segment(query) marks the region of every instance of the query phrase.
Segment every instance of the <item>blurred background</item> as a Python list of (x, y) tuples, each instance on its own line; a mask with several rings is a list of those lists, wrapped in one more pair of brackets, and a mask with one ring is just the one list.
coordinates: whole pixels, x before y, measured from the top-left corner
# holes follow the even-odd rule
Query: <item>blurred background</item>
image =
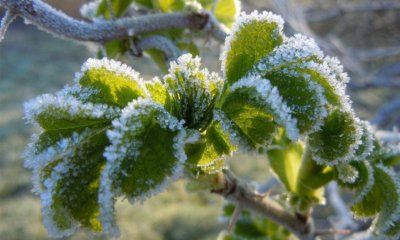
[[(270, 10), (282, 15), (286, 22), (287, 35), (300, 32), (316, 39), (319, 44), (327, 54), (338, 57), (352, 78), (348, 90), (357, 113), (364, 119), (370, 120), (380, 128), (394, 130), (400, 125), (400, 1), (396, 0), (271, 0), (247, 0), (242, 2), (243, 10), (247, 12), (254, 10)], [(39, 130), (25, 124), (22, 118), (23, 102), (40, 94), (55, 92), (71, 81), (74, 75), (84, 61), (94, 55), (84, 44), (60, 39), (38, 30), (33, 26), (19, 20), (11, 25), (4, 41), (0, 43), (0, 240), (27, 239), (47, 239), (47, 233), (42, 224), (39, 199), (30, 192), (31, 187), (30, 172), (24, 168), (21, 154), (31, 135)], [(141, 205), (131, 206), (125, 200), (118, 203), (118, 219), (121, 229), (121, 239), (141, 239), (145, 240), (170, 239), (184, 240), (189, 239), (215, 239), (221, 229), (227, 227), (217, 221), (220, 212), (221, 198), (205, 193), (187, 194), (184, 182), (177, 182), (165, 192)], [(264, 181), (270, 175), (266, 159), (257, 156), (239, 155), (229, 161), (234, 172), (250, 181)], [(219, 53), (214, 49), (219, 49), (218, 44), (199, 39), (202, 44), (203, 65), (219, 72)], [(148, 59), (130, 59), (127, 63), (143, 74), (143, 79), (149, 79), (160, 73), (155, 64)], [(79, 6), (85, 0), (49, 0), (48, 2), (72, 16), (79, 18)], [(87, 239), (85, 233), (80, 233), (71, 239)]]

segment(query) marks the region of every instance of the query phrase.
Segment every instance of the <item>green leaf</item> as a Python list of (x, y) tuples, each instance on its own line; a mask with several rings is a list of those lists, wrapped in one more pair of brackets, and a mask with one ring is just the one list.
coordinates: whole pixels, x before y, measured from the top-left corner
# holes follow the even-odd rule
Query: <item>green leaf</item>
[(163, 12), (171, 12), (172, 10), (172, 6), (174, 5), (175, 1), (176, 0), (152, 0), (153, 5), (155, 9), (161, 10)]
[(104, 44), (103, 46), (105, 50), (106, 56), (102, 56), (101, 54), (100, 58), (106, 57), (113, 58), (118, 58), (124, 55), (129, 49), (129, 44), (127, 40), (113, 40)]
[(223, 52), (221, 56), (222, 64), (222, 70), (226, 77), (229, 84), (233, 84), (245, 75), (248, 71), (252, 69), (254, 64), (258, 62), (263, 57), (270, 53), (273, 49), (281, 44), (284, 36), (282, 32), (283, 24), (283, 20), (278, 16), (268, 12), (264, 12), (260, 14), (254, 12), (250, 15), (241, 15), (233, 26), (233, 30), (226, 40)]
[[(121, 17), (125, 12), (133, 1), (134, 0), (109, 0), (111, 3), (114, 15), (116, 16), (114, 17)], [(112, 18), (108, 7), (107, 0), (103, 0), (100, 4), (97, 10), (97, 16), (102, 16), (108, 19)]]
[(370, 125), (367, 121), (360, 121), (360, 126), (362, 129), (361, 143), (359, 145), (355, 153), (355, 160), (366, 160), (368, 157), (372, 152), (374, 148), (374, 142), (375, 138)]
[(340, 64), (338, 60), (330, 57), (325, 57), (317, 45), (314, 40), (308, 38), (299, 34), (297, 34), (292, 37), (285, 39), (283, 43), (269, 54), (263, 58), (255, 65), (251, 71), (251, 74), (258, 74), (262, 76), (270, 75), (277, 71), (282, 71), (284, 68), (286, 75), (294, 71), (297, 76), (300, 76), (306, 77), (317, 85), (322, 87), (325, 98), (330, 105), (347, 109), (351, 108), (348, 98), (345, 94), (345, 84), (348, 80), (348, 76), (343, 72), (343, 68)]
[[(296, 120), (291, 117), (290, 109), (287, 106), (278, 93), (277, 89), (272, 86), (268, 80), (251, 76), (242, 79), (231, 87), (230, 92), (222, 99), (221, 109), (223, 113), (221, 117), (227, 132), (231, 132), (237, 140), (239, 142), (251, 149), (256, 149), (265, 145), (271, 141), (274, 136), (279, 125), (285, 128), (287, 136), (293, 140), (297, 139), (299, 134), (296, 124)], [(223, 118), (227, 118), (225, 121)]]
[(228, 136), (223, 132), (219, 123), (214, 122), (211, 126), (207, 128), (206, 132), (201, 136), (200, 140), (195, 143), (187, 145), (185, 149), (188, 157), (187, 163), (188, 167), (193, 168), (195, 172), (199, 172), (207, 174), (210, 174), (221, 171), (225, 166), (224, 161), (224, 157), (231, 154), (237, 148), (230, 141)]
[(218, 21), (222, 23), (230, 29), (232, 25), (236, 20), (241, 10), (241, 5), (239, 0), (217, 0), (215, 4), (215, 13), (214, 11), (215, 16), (218, 20)]
[(353, 156), (361, 138), (361, 132), (358, 121), (351, 112), (343, 111), (339, 109), (334, 109), (329, 114), (320, 130), (309, 135), (308, 142), (313, 155), (314, 160), (321, 164), (335, 165), (341, 162), (348, 162)]
[(101, 171), (105, 163), (103, 155), (103, 150), (109, 143), (105, 133), (107, 127), (101, 127), (97, 128), (88, 128), (78, 134), (74, 134), (73, 137), (65, 139), (59, 143), (66, 146), (60, 154), (54, 155), (51, 161), (36, 165), (34, 171), (34, 182), (39, 182), (43, 185), (40, 189), (36, 189), (40, 195), (43, 207), (42, 209), (45, 225), (51, 237), (64, 237), (73, 234), (77, 229), (77, 227), (82, 227), (94, 232), (102, 232), (102, 224), (98, 221), (99, 209), (100, 207), (97, 200)]
[(358, 175), (354, 182), (346, 182), (342, 181), (339, 177), (338, 182), (342, 188), (343, 187), (356, 190), (358, 192), (355, 194), (355, 198), (351, 201), (353, 202), (357, 202), (362, 198), (364, 197), (367, 192), (371, 189), (373, 184), (374, 184), (374, 173), (372, 168), (369, 162), (365, 161), (353, 161), (348, 164), (351, 165), (357, 171)]
[(88, 103), (83, 103), (76, 98), (68, 94), (66, 90), (64, 90), (54, 95), (45, 94), (27, 102), (24, 106), (25, 110), (25, 117), (28, 121), (37, 123), (43, 128), (50, 131), (73, 130), (92, 126), (108, 122), (110, 122), (117, 114), (115, 110), (104, 105)]
[(289, 67), (280, 68), (269, 72), (263, 77), (269, 80), (273, 86), (274, 86), (278, 89), (279, 93), (292, 111), (292, 115), (297, 121), (297, 127), (300, 131), (301, 134), (306, 134), (314, 132), (320, 128), (323, 123), (324, 118), (327, 116), (326, 99), (323, 94), (324, 90), (320, 85), (315, 83), (316, 81), (308, 74), (303, 74), (294, 68), (289, 66)]
[(358, 217), (365, 218), (369, 218), (379, 214), (374, 225), (377, 231), (385, 231), (389, 229), (393, 226), (393, 222), (397, 220), (400, 213), (400, 186), (398, 178), (392, 170), (387, 168), (382, 165), (373, 166), (374, 172), (374, 184), (370, 191), (358, 202), (357, 202), (351, 206), (352, 212)]
[(375, 174), (375, 181), (379, 186), (381, 190), (381, 195), (383, 201), (381, 210), (377, 219), (375, 223), (375, 227), (380, 231), (385, 231), (392, 226), (393, 222), (400, 216), (400, 183), (398, 177), (394, 171), (381, 165), (379, 165), (374, 168)]
[(251, 100), (250, 95), (255, 90), (251, 89), (244, 89), (235, 91), (228, 95), (222, 107), (222, 111), (215, 117), (220, 121), (225, 131), (229, 133), (234, 138), (237, 143), (241, 143), (241, 145), (247, 146), (247, 148), (256, 150), (259, 146), (263, 146), (270, 142), (276, 132), (277, 128), (273, 115), (268, 110), (265, 105), (259, 104)]
[(113, 60), (103, 59), (99, 60), (95, 59), (90, 59), (85, 63), (83, 64), (81, 72), (76, 76), (76, 81), (82, 88), (91, 90), (92, 91), (85, 95), (79, 92), (77, 93), (84, 101), (96, 103), (105, 104), (122, 108), (126, 106), (131, 101), (140, 97), (146, 97), (147, 95), (143, 81), (137, 72), (133, 70), (128, 66), (119, 62)]
[(142, 201), (164, 190), (173, 181), (177, 180), (181, 175), (186, 157), (184, 150), (186, 136), (186, 132), (183, 128), (182, 123), (172, 116), (159, 105), (148, 99), (133, 100), (123, 111), (120, 118), (113, 121), (113, 129), (107, 133), (112, 145), (107, 147), (104, 155), (107, 159), (107, 163), (102, 178), (102, 186), (99, 197), (101, 203), (102, 201), (101, 217), (102, 221), (105, 225), (105, 232), (113, 232), (114, 227), (108, 223), (115, 222), (113, 214), (114, 197), (121, 195), (126, 196), (131, 202)]
[(354, 215), (358, 218), (366, 219), (367, 218), (371, 218), (378, 214), (381, 209), (382, 205), (382, 199), (381, 190), (379, 184), (375, 182), (370, 191), (358, 202), (351, 206), (351, 210)]
[(167, 109), (169, 109), (170, 97), (168, 91), (166, 87), (159, 79), (156, 78), (151, 81), (148, 81), (144, 84), (146, 84), (146, 87), (153, 101), (163, 106)]
[(150, 9), (153, 9), (154, 8), (153, 3), (153, 1), (151, 0), (133, 0), (134, 2), (135, 3), (140, 6)]

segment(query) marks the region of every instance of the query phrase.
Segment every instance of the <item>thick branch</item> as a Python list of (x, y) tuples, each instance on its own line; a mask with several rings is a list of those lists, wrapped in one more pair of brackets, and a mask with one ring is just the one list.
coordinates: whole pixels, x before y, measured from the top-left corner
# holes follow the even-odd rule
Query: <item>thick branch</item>
[(265, 196), (261, 196), (242, 183), (229, 171), (224, 171), (224, 178), (220, 189), (214, 189), (212, 192), (223, 196), (227, 200), (237, 204), (244, 208), (252, 211), (272, 220), (286, 228), (302, 240), (314, 239), (315, 238), (312, 227), (310, 222), (289, 212), (282, 206), (270, 198)]
[[(0, 0), (0, 6), (4, 7), (41, 28), (47, 31), (65, 38), (73, 39), (82, 41), (105, 42), (111, 40), (125, 38), (136, 35), (153, 32), (160, 30), (179, 28), (199, 29), (203, 29), (208, 22), (210, 16), (206, 13), (185, 13), (155, 14), (142, 16), (122, 18), (115, 20), (109, 20), (90, 22), (76, 20), (53, 8), (47, 4), (39, 0)], [(220, 36), (217, 40), (223, 40)]]

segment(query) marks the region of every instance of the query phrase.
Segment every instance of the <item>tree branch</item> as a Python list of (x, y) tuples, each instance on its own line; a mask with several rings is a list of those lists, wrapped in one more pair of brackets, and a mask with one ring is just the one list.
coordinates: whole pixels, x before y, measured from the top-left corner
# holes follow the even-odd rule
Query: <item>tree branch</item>
[[(65, 38), (77, 40), (81, 41), (106, 42), (110, 40), (121, 39), (136, 35), (153, 32), (161, 30), (178, 28), (203, 29), (209, 23), (210, 15), (206, 13), (182, 13), (184, 12), (165, 14), (154, 14), (141, 16), (121, 18), (116, 20), (102, 20), (91, 22), (82, 21), (72, 18), (48, 5), (40, 0), (0, 0), (0, 6), (5, 8), (22, 17), (42, 29)], [(216, 39), (220, 41), (224, 40), (221, 36), (217, 35)], [(215, 23), (211, 23), (214, 27), (218, 27)]]
[(315, 237), (311, 222), (295, 215), (285, 210), (285, 208), (273, 200), (268, 197), (259, 195), (248, 186), (240, 182), (229, 170), (225, 170), (223, 178), (219, 189), (213, 189), (212, 192), (222, 196), (227, 200), (237, 204), (244, 208), (252, 211), (272, 220), (286, 228), (302, 240), (307, 240), (314, 239)]

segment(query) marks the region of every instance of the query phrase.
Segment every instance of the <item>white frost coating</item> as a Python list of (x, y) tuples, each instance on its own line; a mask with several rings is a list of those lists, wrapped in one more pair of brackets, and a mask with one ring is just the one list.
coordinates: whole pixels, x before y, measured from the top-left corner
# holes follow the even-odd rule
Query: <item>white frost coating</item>
[[(287, 76), (295, 77), (301, 77), (305, 79), (308, 83), (309, 89), (314, 92), (313, 99), (317, 104), (311, 117), (314, 121), (312, 128), (302, 134), (307, 135), (312, 133), (318, 131), (323, 124), (325, 118), (327, 117), (328, 113), (326, 106), (327, 102), (325, 95), (325, 91), (323, 87), (319, 84), (312, 80), (311, 75), (307, 74), (303, 74), (299, 72), (294, 68), (289, 66), (282, 69), (281, 72)], [(292, 109), (297, 109), (295, 104), (291, 106), (287, 105)], [(300, 111), (302, 110), (297, 110)]]
[(84, 17), (90, 19), (94, 19), (97, 17), (97, 13), (99, 5), (101, 4), (102, 0), (95, 0), (88, 3), (82, 5), (80, 9), (80, 14)]
[(264, 11), (262, 13), (258, 13), (258, 11), (254, 11), (248, 15), (242, 11), (239, 16), (234, 24), (233, 24), (231, 32), (226, 38), (225, 43), (222, 49), (220, 57), (221, 63), (221, 70), (226, 77), (226, 63), (229, 51), (231, 50), (231, 43), (235, 40), (236, 34), (240, 31), (242, 27), (252, 22), (265, 22), (276, 23), (277, 26), (276, 31), (276, 35), (284, 36), (283, 31), (284, 20), (278, 15), (276, 15), (270, 12)]
[(143, 80), (140, 76), (140, 74), (127, 65), (115, 60), (105, 58), (101, 59), (97, 59), (89, 58), (81, 67), (81, 71), (76, 73), (75, 74), (74, 81), (79, 84), (79, 80), (82, 78), (86, 71), (93, 69), (99, 69), (103, 68), (118, 75), (125, 77), (129, 79), (134, 82), (138, 83), (139, 85), (146, 94), (146, 96), (149, 96)]
[(294, 36), (286, 39), (284, 41), (280, 46), (273, 50), (273, 52), (259, 61), (255, 68), (260, 74), (264, 74), (267, 72), (286, 64), (294, 63), (298, 61), (303, 61), (309, 57), (314, 56), (321, 60), (324, 57), (322, 52), (314, 40), (303, 35), (299, 34), (295, 34)]
[(70, 95), (66, 95), (64, 91), (59, 91), (56, 95), (46, 94), (41, 95), (34, 99), (30, 100), (24, 104), (25, 115), (24, 118), (30, 123), (36, 123), (37, 118), (40, 114), (45, 112), (47, 118), (51, 118), (53, 117), (58, 119), (63, 118), (72, 120), (78, 117), (83, 118), (101, 119), (105, 118), (107, 119), (111, 119), (117, 116), (118, 109), (108, 107), (107, 105), (103, 104), (83, 103), (76, 98)]
[(98, 219), (102, 224), (102, 228), (103, 232), (111, 237), (118, 237), (120, 234), (120, 232), (116, 222), (115, 215), (115, 207), (116, 197), (117, 197), (112, 188), (112, 181), (110, 178), (109, 174), (115, 170), (113, 164), (109, 164), (108, 161), (105, 168), (102, 172), (100, 182), (98, 200), (99, 206), (99, 210), (100, 214)]
[(361, 121), (360, 119), (360, 127), (363, 129), (362, 138), (366, 137), (366, 141), (360, 143), (363, 144), (364, 144), (364, 151), (360, 154), (355, 156), (356, 160), (362, 160), (360, 161), (366, 160), (367, 157), (371, 154), (374, 149), (374, 141), (375, 139), (372, 128), (368, 121)]
[(39, 152), (36, 146), (39, 136), (35, 134), (32, 137), (30, 142), (27, 147), (24, 151), (22, 155), (25, 160), (24, 165), (25, 167), (33, 169), (32, 181), (33, 183), (33, 192), (38, 193), (42, 193), (42, 189), (40, 186), (42, 179), (40, 179), (40, 174), (44, 167), (58, 159), (64, 158), (72, 155), (74, 150), (77, 145), (85, 139), (94, 133), (88, 129), (79, 134), (75, 132), (70, 137), (61, 139), (54, 144)]
[(345, 86), (350, 80), (350, 78), (346, 72), (345, 74), (343, 67), (338, 59), (335, 57), (326, 56), (324, 59), (324, 64), (326, 64), (332, 71), (332, 73), (336, 75), (336, 80), (341, 83)]
[(243, 150), (251, 151), (251, 147), (246, 145), (248, 144), (244, 142), (243, 141), (239, 136), (239, 133), (237, 133), (233, 126), (233, 122), (227, 117), (223, 111), (216, 109), (215, 109), (213, 113), (214, 119), (215, 121), (219, 122), (224, 132), (228, 133), (231, 141), (234, 144), (241, 147), (247, 147)]
[(368, 179), (366, 185), (355, 194), (354, 198), (351, 200), (350, 205), (351, 206), (352, 206), (359, 203), (361, 201), (362, 201), (365, 196), (369, 193), (373, 186), (375, 182), (374, 174), (374, 170), (368, 161), (363, 161), (363, 162), (367, 168)]
[(294, 141), (298, 140), (300, 134), (297, 125), (297, 120), (292, 117), (292, 112), (290, 108), (281, 97), (277, 88), (271, 85), (270, 81), (266, 79), (263, 79), (257, 76), (249, 76), (244, 78), (233, 84), (231, 88), (231, 92), (241, 88), (254, 88), (255, 92), (253, 96), (251, 96), (253, 100), (259, 103), (265, 104), (266, 109), (272, 110), (272, 113), (276, 119), (274, 119), (277, 123), (285, 127), (288, 138)]
[(61, 238), (70, 236), (78, 230), (79, 224), (75, 221), (72, 218), (66, 211), (63, 214), (64, 217), (68, 218), (71, 225), (68, 229), (60, 229), (57, 224), (53, 219), (55, 214), (52, 206), (54, 202), (53, 201), (53, 197), (55, 193), (58, 181), (62, 178), (63, 174), (64, 174), (70, 169), (68, 165), (68, 161), (64, 161), (56, 166), (51, 173), (51, 177), (44, 182), (44, 185), (46, 190), (40, 194), (41, 201), (42, 203), (42, 207), (43, 221), (46, 228), (50, 237), (55, 238)]
[(336, 166), (339, 173), (338, 178), (339, 176), (339, 179), (346, 183), (353, 183), (358, 179), (359, 175), (359, 173), (356, 168), (351, 165), (347, 164), (340, 164)]
[[(400, 203), (397, 198), (397, 204), (396, 208), (391, 214), (391, 215), (390, 219), (386, 222), (382, 223), (382, 226), (379, 226), (379, 231), (383, 232), (387, 230), (394, 225), (396, 221), (400, 220)], [(396, 172), (395, 172), (391, 169), (381, 164), (375, 166), (380, 169), (387, 174), (393, 179), (394, 183), (396, 186), (396, 191), (397, 197), (400, 196), (400, 180)], [(393, 200), (395, 199), (390, 199)]]
[[(354, 122), (353, 124), (355, 128), (354, 137), (354, 142), (349, 146), (348, 151), (344, 156), (336, 158), (334, 161), (327, 161), (319, 156), (318, 152), (316, 148), (310, 148), (313, 155), (313, 159), (318, 163), (316, 164), (332, 166), (337, 165), (340, 163), (347, 163), (350, 161), (355, 159), (355, 154), (358, 148), (362, 142), (361, 140), (363, 133), (363, 129), (360, 124), (360, 119), (353, 114), (355, 113), (351, 110), (350, 112), (346, 111), (343, 111), (351, 115)], [(341, 150), (344, 151), (344, 149)]]
[[(115, 198), (122, 194), (118, 181), (114, 183), (115, 175), (123, 171), (120, 167), (124, 159), (128, 157), (133, 160), (141, 156), (139, 150), (143, 143), (140, 139), (135, 139), (135, 137), (145, 131), (142, 120), (154, 114), (155, 118), (162, 128), (178, 132), (174, 139), (174, 155), (177, 159), (177, 163), (173, 169), (171, 175), (165, 177), (164, 181), (151, 190), (135, 198), (128, 198), (130, 202), (143, 201), (152, 196), (164, 190), (173, 181), (177, 180), (181, 175), (183, 171), (183, 164), (186, 160), (186, 155), (184, 151), (186, 136), (186, 132), (183, 127), (184, 121), (179, 121), (173, 117), (161, 106), (151, 100), (140, 98), (131, 102), (122, 111), (121, 117), (113, 121), (113, 129), (106, 132), (112, 144), (105, 149), (104, 156), (107, 160), (106, 167), (102, 174), (99, 194), (100, 214), (99, 220), (104, 224), (104, 231), (112, 236), (118, 236), (119, 231), (115, 223), (114, 212), (114, 208)], [(151, 179), (146, 180), (151, 183)]]
[(307, 61), (309, 62), (304, 62), (298, 65), (297, 67), (313, 70), (320, 74), (328, 80), (329, 85), (333, 88), (334, 92), (339, 98), (341, 106), (341, 108), (348, 112), (352, 112), (353, 110), (351, 106), (351, 100), (350, 100), (348, 95), (346, 95), (345, 90), (345, 85), (337, 80), (336, 72), (332, 70), (330, 66), (329, 65), (325, 63), (321, 64), (314, 61)]

